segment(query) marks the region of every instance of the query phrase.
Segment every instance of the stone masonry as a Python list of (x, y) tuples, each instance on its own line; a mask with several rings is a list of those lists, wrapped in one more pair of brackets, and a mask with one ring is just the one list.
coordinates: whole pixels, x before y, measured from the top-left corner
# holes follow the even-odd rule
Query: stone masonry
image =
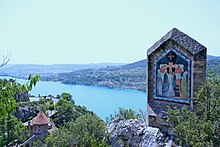
[[(185, 105), (190, 108), (193, 108), (193, 104), (190, 98), (192, 98), (198, 88), (202, 83), (205, 79), (206, 75), (206, 55), (207, 51), (206, 47), (202, 45), (198, 42), (184, 33), (175, 28), (173, 28), (164, 36), (151, 47), (147, 50), (147, 87), (147, 99), (148, 103), (151, 108), (157, 115), (166, 112), (167, 105), (171, 107), (171, 108), (176, 107), (180, 108)], [(167, 97), (160, 96), (157, 99), (156, 94), (155, 86), (157, 81), (155, 79), (157, 75), (155, 70), (157, 65), (155, 65), (155, 60), (161, 56), (170, 49), (172, 49), (177, 55), (181, 54), (183, 58), (186, 58), (189, 64), (187, 70), (189, 71), (188, 76), (188, 94), (186, 99), (184, 100), (173, 97), (165, 96)], [(164, 61), (167, 60), (164, 56)], [(164, 65), (167, 66), (169, 65)], [(174, 90), (175, 92), (175, 87)]]

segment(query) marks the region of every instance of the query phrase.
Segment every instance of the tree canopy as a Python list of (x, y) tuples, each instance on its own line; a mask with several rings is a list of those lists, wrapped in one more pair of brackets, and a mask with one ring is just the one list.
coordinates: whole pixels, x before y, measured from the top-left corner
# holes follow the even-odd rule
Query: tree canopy
[(195, 95), (192, 99), (194, 106), (193, 110), (189, 110), (185, 107), (181, 110), (176, 110), (178, 109), (173, 110), (169, 109), (168, 112), (169, 116), (168, 120), (174, 128), (174, 133), (176, 137), (176, 141), (179, 145), (184, 146), (199, 146), (197, 147), (206, 146), (219, 146), (220, 142), (220, 86), (220, 82), (218, 78), (217, 79), (213, 73), (207, 79), (205, 83), (201, 86)]
[(103, 147), (107, 146), (106, 142), (104, 141), (106, 134), (106, 130), (105, 123), (101, 120), (95, 115), (90, 114), (86, 114), (79, 117), (74, 121), (70, 121), (70, 122), (64, 124), (59, 130), (55, 131), (45, 139), (48, 146), (56, 146), (60, 147), (65, 146), (87, 147), (88, 146), (93, 147), (91, 146), (98, 147)]
[(71, 121), (74, 121), (80, 116), (88, 113), (93, 114), (93, 113), (87, 110), (86, 107), (77, 106), (72, 98), (72, 95), (68, 93), (63, 93), (62, 92), (61, 97), (58, 102), (57, 102), (55, 106), (55, 110), (57, 111), (52, 117), (52, 119), (57, 126), (58, 124), (58, 127), (63, 124)]
[(15, 94), (18, 93), (22, 93), (26, 91), (30, 91), (31, 90), (33, 86), (35, 86), (39, 79), (38, 75), (33, 77), (31, 74), (28, 78), (28, 82), (26, 84), (22, 85), (21, 85), (14, 80), (10, 80), (2, 79), (0, 81), (0, 126), (1, 124), (0, 131), (0, 146), (11, 146), (17, 144), (15, 143), (20, 143), (26, 139), (27, 135), (27, 131), (23, 124), (18, 119), (14, 118), (11, 114), (16, 111), (16, 102), (14, 98)]

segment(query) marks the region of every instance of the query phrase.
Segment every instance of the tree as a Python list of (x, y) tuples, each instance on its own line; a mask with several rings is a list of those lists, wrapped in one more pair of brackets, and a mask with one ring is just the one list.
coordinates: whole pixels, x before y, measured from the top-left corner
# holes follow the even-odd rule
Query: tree
[(15, 80), (8, 80), (4, 79), (0, 80), (0, 100), (1, 98), (0, 105), (0, 118), (9, 114), (13, 111), (15, 111), (15, 105), (16, 101), (15, 101), (14, 97), (17, 92), (19, 93), (23, 93), (25, 91), (29, 91), (31, 90), (33, 86), (35, 86), (39, 79), (39, 77), (38, 75), (34, 77), (31, 74), (28, 79), (28, 80), (27, 84), (23, 85), (18, 84)]
[(11, 113), (15, 111), (16, 106), (16, 102), (14, 98), (15, 94), (18, 93), (22, 93), (25, 91), (30, 91), (34, 85), (35, 86), (38, 81), (39, 77), (39, 76), (32, 77), (34, 76), (30, 75), (28, 79), (28, 81), (25, 85), (21, 85), (16, 82), (15, 80), (11, 80), (1, 79), (0, 82), (0, 119), (1, 123), (0, 132), (0, 141), (2, 146), (15, 145), (13, 144), (19, 143), (25, 139), (25, 130), (26, 130), (22, 123), (16, 119), (12, 116), (11, 117)]
[(69, 93), (64, 92), (61, 94), (61, 98), (66, 99), (66, 100), (74, 105), (75, 103), (76, 102), (72, 99), (72, 95)]
[(75, 122), (72, 121), (63, 125), (60, 129), (56, 131), (46, 139), (46, 143), (50, 146), (65, 146), (88, 147), (86, 146), (95, 147), (103, 147), (107, 146), (107, 144), (104, 140), (106, 137), (106, 124), (95, 115), (90, 114), (86, 114), (79, 117), (75, 120)]
[(57, 111), (52, 117), (53, 120), (56, 125), (61, 125), (65, 123), (65, 122), (74, 121), (80, 114), (76, 111), (74, 111), (74, 105), (70, 103), (65, 99), (62, 98), (56, 103), (55, 108)]
[(3, 54), (2, 64), (1, 62), (0, 67), (2, 67), (6, 65), (7, 63), (8, 65), (8, 61), (9, 62), (11, 58), (10, 54), (7, 54), (5, 57)]
[(45, 140), (46, 143), (48, 147), (52, 147), (56, 146), (59, 147), (68, 146), (72, 146), (76, 144), (74, 138), (72, 137), (72, 133), (69, 129), (68, 131), (67, 125), (63, 125), (58, 129), (60, 130), (53, 131), (52, 134), (49, 135)]
[(25, 126), (16, 118), (12, 116), (9, 115), (5, 117), (0, 119), (1, 128), (0, 131), (0, 146), (5, 146), (3, 145), (10, 146), (15, 145), (17, 143), (21, 143), (27, 139), (28, 133), (28, 132)]
[(110, 117), (108, 117), (106, 121), (109, 122), (111, 122), (115, 117), (120, 116), (124, 117), (126, 119), (141, 119), (141, 115), (137, 113), (133, 110), (129, 108), (130, 109), (118, 108), (118, 112), (115, 112), (115, 114), (111, 114)]
[(58, 94), (57, 93), (56, 99), (60, 99), (62, 97)]
[(46, 147), (46, 145), (42, 142), (44, 141), (38, 140), (33, 142), (33, 147)]
[(96, 116), (97, 115), (85, 114), (87, 115), (83, 115), (78, 118), (77, 119), (73, 125), (70, 124), (70, 128), (74, 135), (74, 138), (76, 138), (77, 143), (77, 146), (98, 146), (103, 144), (103, 140), (106, 136), (106, 132), (107, 132), (105, 123)]
[(53, 111), (55, 109), (55, 105), (53, 104), (49, 104), (48, 109), (48, 110)]
[(70, 101), (72, 99), (72, 95), (69, 93), (64, 92), (61, 94), (61, 98), (66, 99), (68, 101)]
[(220, 83), (219, 79), (217, 79), (213, 73), (207, 78), (207, 79), (205, 83), (200, 87), (196, 94), (194, 98), (192, 98), (194, 104), (194, 108), (192, 111), (188, 110), (185, 106), (182, 110), (176, 110), (178, 109), (173, 110), (169, 109), (168, 112), (169, 116), (168, 120), (174, 128), (174, 133), (176, 136), (176, 141), (179, 145), (184, 146), (182, 145), (191, 146), (219, 146), (220, 142), (220, 87)]

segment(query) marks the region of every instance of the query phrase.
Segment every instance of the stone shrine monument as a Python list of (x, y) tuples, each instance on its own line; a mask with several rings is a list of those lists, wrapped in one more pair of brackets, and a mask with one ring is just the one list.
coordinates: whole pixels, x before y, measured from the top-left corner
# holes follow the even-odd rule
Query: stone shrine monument
[(206, 75), (206, 58), (207, 48), (195, 40), (184, 33), (175, 28), (173, 28), (164, 36), (151, 47), (147, 51), (147, 99), (149, 107), (148, 110), (148, 114), (151, 115), (152, 113), (157, 116), (166, 112), (167, 106), (173, 107), (181, 108), (185, 105), (189, 108), (193, 108), (193, 104), (190, 99), (195, 93), (197, 89), (205, 79)]

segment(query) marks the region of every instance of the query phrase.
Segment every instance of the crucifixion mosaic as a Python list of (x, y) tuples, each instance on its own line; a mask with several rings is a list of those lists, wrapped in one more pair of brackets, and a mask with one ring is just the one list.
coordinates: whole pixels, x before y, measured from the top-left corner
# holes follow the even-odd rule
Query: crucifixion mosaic
[(190, 92), (190, 60), (180, 53), (174, 49), (169, 49), (160, 56), (154, 61), (154, 96), (156, 99), (160, 99), (173, 101), (184, 102), (189, 103)]

